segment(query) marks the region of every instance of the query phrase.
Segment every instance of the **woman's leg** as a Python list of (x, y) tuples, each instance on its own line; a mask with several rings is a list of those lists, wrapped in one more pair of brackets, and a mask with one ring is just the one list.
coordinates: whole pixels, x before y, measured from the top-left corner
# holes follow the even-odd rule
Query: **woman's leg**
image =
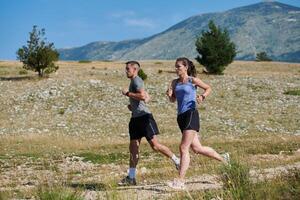
[(215, 150), (210, 147), (204, 146), (202, 146), (199, 140), (198, 134), (196, 134), (192, 142), (191, 147), (192, 149), (195, 153), (204, 155), (211, 158), (215, 159), (219, 161), (226, 162), (221, 155), (216, 152)]
[(189, 166), (190, 160), (189, 149), (193, 141), (196, 134), (196, 132), (192, 130), (184, 130), (182, 134), (182, 138), (180, 146), (180, 169), (179, 173), (180, 179), (184, 179), (186, 172)]

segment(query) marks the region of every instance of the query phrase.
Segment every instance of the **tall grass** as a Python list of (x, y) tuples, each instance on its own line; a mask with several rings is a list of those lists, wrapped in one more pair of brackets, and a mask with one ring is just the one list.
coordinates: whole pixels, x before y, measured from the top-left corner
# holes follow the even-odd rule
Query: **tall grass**
[(37, 191), (36, 199), (43, 200), (83, 200), (83, 198), (76, 192), (69, 192), (65, 190), (58, 188), (39, 188), (38, 193)]
[(300, 195), (300, 170), (296, 169), (289, 170), (287, 174), (279, 174), (276, 178), (255, 183), (251, 181), (249, 171), (249, 167), (237, 161), (233, 161), (230, 166), (225, 166), (221, 168), (221, 176), (220, 176), (224, 186), (224, 199), (245, 200), (259, 200), (263, 199), (274, 200), (286, 200), (284, 199), (294, 200), (299, 199)]
[(257, 200), (261, 199), (284, 200), (288, 199), (291, 200), (298, 200), (300, 196), (300, 171), (297, 169), (290, 169), (287, 174), (282, 174), (277, 177), (277, 178), (259, 183), (255, 184), (253, 188), (252, 188), (254, 195), (253, 194), (253, 199), (257, 199)]
[(231, 199), (237, 200), (244, 199), (252, 199), (251, 196), (251, 189), (253, 186), (250, 179), (250, 175), (249, 173), (250, 169), (246, 165), (242, 165), (239, 161), (232, 160), (234, 161), (231, 161), (230, 165), (223, 166), (221, 169), (221, 179), (223, 183), (225, 192), (225, 196), (227, 196)]

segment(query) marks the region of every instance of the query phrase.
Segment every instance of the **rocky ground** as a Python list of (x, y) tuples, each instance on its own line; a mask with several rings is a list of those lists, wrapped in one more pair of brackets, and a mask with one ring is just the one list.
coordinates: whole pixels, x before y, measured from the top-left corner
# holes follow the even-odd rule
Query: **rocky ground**
[[(83, 64), (72, 62), (59, 62), (60, 69), (48, 78), (40, 79), (31, 73), (20, 76), (21, 64), (17, 62), (0, 62), (0, 191), (11, 191), (14, 197), (23, 196), (31, 198), (32, 191), (40, 185), (67, 185), (72, 188), (90, 187), (84, 192), (86, 199), (96, 199), (92, 196), (100, 196), (111, 188), (114, 182), (126, 174), (128, 133), (127, 126), (130, 116), (127, 109), (128, 99), (121, 95), (121, 89), (128, 86), (129, 82), (124, 73), (124, 64), (120, 62), (95, 62)], [(201, 137), (217, 149), (230, 151), (234, 156), (241, 157), (245, 154), (244, 161), (251, 163), (253, 170), (269, 168), (276, 169), (280, 165), (299, 165), (300, 133), (300, 96), (286, 95), (287, 90), (300, 90), (300, 64), (275, 63), (236, 62), (231, 64), (222, 76), (210, 76), (200, 73), (198, 77), (212, 86), (213, 92), (198, 108), (201, 116)], [(176, 124), (176, 105), (168, 102), (165, 96), (165, 91), (170, 81), (175, 78), (173, 61), (144, 61), (142, 67), (149, 77), (145, 85), (152, 98), (149, 104), (161, 132), (160, 139), (177, 151), (180, 134)], [(127, 188), (124, 194), (135, 195), (145, 192), (146, 197), (153, 195), (158, 198), (164, 193), (166, 197), (173, 193), (165, 192), (164, 180), (174, 177), (174, 170), (168, 161), (146, 149), (146, 153), (142, 155), (146, 162), (140, 165), (139, 175), (142, 182), (140, 188)], [(204, 189), (208, 187), (222, 187), (213, 174), (216, 163), (212, 162), (199, 171), (195, 170), (189, 174), (190, 188)], [(107, 155), (120, 157), (120, 161), (113, 157), (112, 161), (95, 161), (79, 154), (92, 152), (97, 156)], [(208, 160), (195, 159), (194, 163), (201, 165)], [(157, 165), (150, 166), (151, 160), (156, 160)]]

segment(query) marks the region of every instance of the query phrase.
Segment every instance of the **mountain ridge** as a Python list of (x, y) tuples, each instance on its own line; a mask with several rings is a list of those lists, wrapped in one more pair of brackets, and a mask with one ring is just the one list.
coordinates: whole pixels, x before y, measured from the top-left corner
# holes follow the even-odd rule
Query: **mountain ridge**
[(197, 55), (195, 44), (196, 37), (201, 34), (202, 31), (207, 30), (207, 25), (210, 20), (214, 20), (217, 25), (228, 30), (232, 40), (237, 44), (238, 55), (236, 59), (243, 60), (255, 60), (255, 54), (262, 51), (266, 51), (274, 60), (279, 61), (300, 62), (300, 8), (277, 2), (262, 2), (246, 6), (235, 8), (221, 12), (206, 13), (192, 16), (176, 24), (161, 32), (145, 38), (139, 39), (125, 40), (117, 42), (110, 41), (108, 42), (103, 41), (93, 42), (83, 46), (69, 49), (59, 49), (60, 57), (61, 60), (79, 60), (83, 59), (94, 60), (123, 60), (134, 59), (138, 60), (155, 59), (174, 59), (177, 57), (185, 56), (193, 58)]

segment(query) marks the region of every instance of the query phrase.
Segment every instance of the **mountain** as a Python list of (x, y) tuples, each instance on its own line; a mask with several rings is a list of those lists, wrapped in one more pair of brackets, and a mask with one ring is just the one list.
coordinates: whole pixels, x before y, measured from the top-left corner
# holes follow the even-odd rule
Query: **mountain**
[(223, 12), (203, 14), (193, 16), (179, 23), (160, 33), (147, 38), (134, 40), (129, 40), (117, 42), (93, 42), (81, 47), (66, 49), (59, 49), (60, 57), (61, 60), (80, 60), (84, 59), (91, 60), (129, 60), (134, 59), (138, 60), (153, 59), (174, 59), (178, 57), (185, 56), (191, 58), (195, 58), (197, 54), (195, 47), (195, 39), (200, 35), (203, 30), (207, 30), (208, 20), (213, 20), (219, 26), (228, 30), (232, 40), (237, 46), (238, 54), (236, 59), (243, 60), (254, 60), (257, 52), (265, 51), (274, 60), (281, 61), (300, 62), (300, 8), (276, 2), (263, 2), (233, 9)]

